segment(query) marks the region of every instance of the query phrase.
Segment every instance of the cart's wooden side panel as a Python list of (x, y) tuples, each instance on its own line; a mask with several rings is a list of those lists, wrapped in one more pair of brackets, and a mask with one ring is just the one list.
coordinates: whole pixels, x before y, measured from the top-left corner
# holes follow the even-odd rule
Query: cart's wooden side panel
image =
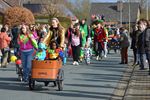
[(43, 69), (35, 68), (33, 69), (32, 70), (32, 78), (34, 78), (39, 79), (37, 78), (42, 79), (52, 79), (52, 80), (57, 78), (58, 73), (59, 69)]
[(37, 78), (42, 79), (56, 79), (58, 74), (59, 69), (62, 67), (62, 61), (60, 60), (46, 60), (42, 61), (34, 60), (32, 62), (32, 67), (31, 78), (34, 78), (39, 79)]
[(61, 68), (62, 66), (62, 61), (60, 60), (46, 60), (42, 61), (34, 60), (32, 62), (32, 68), (40, 68), (44, 69), (47, 68), (45, 69), (50, 68)]

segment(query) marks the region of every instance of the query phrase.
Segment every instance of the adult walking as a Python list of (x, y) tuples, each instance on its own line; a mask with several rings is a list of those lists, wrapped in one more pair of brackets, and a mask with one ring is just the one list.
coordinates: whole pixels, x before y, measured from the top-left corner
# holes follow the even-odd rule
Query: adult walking
[(97, 58), (96, 56), (96, 60), (99, 60), (101, 58), (102, 60), (102, 52), (104, 49), (104, 43), (106, 40), (106, 34), (105, 30), (102, 26), (103, 24), (103, 20), (97, 20), (96, 23), (97, 26), (94, 30), (94, 50), (96, 54)]
[(140, 33), (138, 28), (136, 24), (133, 29), (133, 31), (130, 35), (132, 40), (131, 43), (131, 49), (133, 50), (133, 54), (134, 58), (133, 66), (136, 65), (140, 64), (139, 63), (139, 59), (138, 55), (139, 57), (137, 50), (137, 46), (136, 45), (138, 38), (137, 38), (139, 34)]
[(20, 30), (18, 26), (14, 26), (11, 31), (13, 36), (11, 43), (12, 48), (14, 48), (14, 55), (18, 57), (19, 57), (19, 47), (20, 47), (17, 40), (19, 35), (19, 30)]
[(73, 65), (79, 65), (79, 58), (82, 44), (82, 36), (80, 32), (80, 27), (79, 23), (76, 23), (73, 28), (70, 35), (69, 39), (69, 43), (71, 43), (73, 58), (73, 62), (74, 60)]
[(20, 34), (18, 40), (19, 46), (20, 44), (21, 57), (23, 69), (23, 81), (28, 82), (29, 77), (31, 70), (31, 65), (32, 57), (33, 57), (32, 55), (34, 50), (34, 46), (32, 42), (32, 41), (34, 38), (34, 37), (31, 33), (30, 31), (29, 33), (29, 30), (26, 25), (23, 25), (20, 30)]
[(62, 26), (57, 18), (52, 18), (51, 22), (51, 26), (48, 33), (44, 39), (43, 42), (44, 43), (48, 46), (49, 46), (52, 41), (56, 41), (59, 47), (63, 47), (64, 46), (65, 36), (65, 30)]
[(143, 19), (140, 19), (137, 24), (138, 24), (138, 26), (140, 33), (138, 37), (137, 46), (138, 51), (140, 58), (140, 70), (144, 70), (144, 68), (146, 61), (145, 53), (144, 40), (144, 34), (146, 30), (147, 26), (147, 20)]
[(11, 40), (11, 36), (10, 38), (6, 32), (6, 28), (4, 26), (1, 30), (0, 37), (0, 49), (2, 53), (1, 63), (1, 67), (6, 68), (7, 64), (8, 55), (9, 49), (9, 45)]
[(149, 65), (149, 76), (150, 74), (150, 21), (146, 24), (148, 24), (148, 26), (144, 34), (144, 46), (146, 54), (146, 57), (148, 61)]

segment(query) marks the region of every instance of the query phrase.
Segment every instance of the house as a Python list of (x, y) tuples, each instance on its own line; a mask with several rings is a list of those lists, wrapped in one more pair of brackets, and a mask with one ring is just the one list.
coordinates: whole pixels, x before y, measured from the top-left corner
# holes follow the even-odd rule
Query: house
[(5, 10), (8, 8), (15, 6), (17, 6), (21, 5), (22, 1), (21, 3), (22, 0), (0, 0), (0, 16), (3, 16)]
[[(28, 9), (34, 14), (43, 14), (43, 11), (44, 13), (46, 9), (47, 11), (46, 6), (51, 6), (47, 4), (33, 3), (28, 3), (30, 2), (23, 4), (23, 8), (24, 7)], [(61, 10), (61, 12), (64, 16), (65, 18), (67, 16), (74, 17), (74, 14), (66, 7), (62, 4), (53, 4), (53, 6), (59, 10), (60, 12)], [(54, 11), (53, 13), (55, 13)]]
[[(137, 22), (137, 21), (140, 17), (140, 5), (139, 3), (129, 2), (131, 3), (126, 2), (122, 2), (118, 1), (117, 3), (92, 3), (91, 6), (90, 14), (91, 16), (94, 15), (101, 15), (105, 16), (105, 19), (106, 23), (111, 24), (124, 24), (122, 25), (126, 24), (133, 23)], [(130, 10), (129, 12), (129, 8), (130, 6)]]

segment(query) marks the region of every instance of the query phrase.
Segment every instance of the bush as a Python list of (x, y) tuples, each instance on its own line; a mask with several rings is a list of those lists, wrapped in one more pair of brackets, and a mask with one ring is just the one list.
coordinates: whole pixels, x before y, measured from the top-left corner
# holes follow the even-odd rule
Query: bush
[(31, 11), (25, 8), (21, 7), (14, 7), (7, 9), (4, 15), (4, 24), (7, 24), (11, 26), (11, 27), (17, 25), (19, 25), (23, 23), (28, 24), (34, 24), (35, 22), (34, 16), (33, 15)]

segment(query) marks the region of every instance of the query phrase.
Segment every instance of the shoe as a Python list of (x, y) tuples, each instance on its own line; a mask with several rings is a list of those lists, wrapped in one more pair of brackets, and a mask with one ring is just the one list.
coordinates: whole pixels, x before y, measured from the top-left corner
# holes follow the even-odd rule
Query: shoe
[(96, 60), (99, 60), (99, 56), (98, 57), (97, 55)]
[(123, 63), (126, 64), (128, 64), (128, 62)]
[(138, 70), (145, 70), (145, 68), (141, 68)]
[(135, 66), (139, 65), (139, 63), (135, 63)]
[(74, 66), (76, 63), (76, 61), (74, 61), (73, 64)]
[(124, 62), (120, 62), (122, 63), (118, 63), (121, 64), (126, 64)]
[(79, 63), (77, 61), (75, 65), (77, 65), (78, 67)]
[(87, 62), (87, 65), (91, 64), (89, 63), (91, 62)]
[(100, 55), (99, 60), (102, 60), (103, 57), (101, 56)]
[(108, 56), (104, 55), (104, 59), (105, 58)]

